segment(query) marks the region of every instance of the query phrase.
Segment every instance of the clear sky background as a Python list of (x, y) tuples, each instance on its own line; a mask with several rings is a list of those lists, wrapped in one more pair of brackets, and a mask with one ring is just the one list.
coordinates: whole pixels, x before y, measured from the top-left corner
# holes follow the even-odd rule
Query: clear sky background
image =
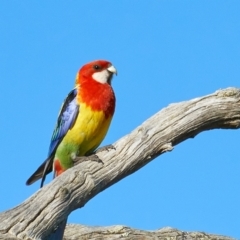
[[(213, 93), (219, 89), (229, 87), (240, 87), (240, 1), (213, 0), (177, 1), (155, 0), (151, 1), (131, 0), (112, 1), (108, 0), (94, 1), (0, 1), (0, 73), (1, 91), (0, 98), (1, 106), (0, 129), (1, 163), (0, 186), (0, 212), (9, 209), (19, 204), (39, 189), (39, 182), (29, 187), (25, 186), (25, 181), (46, 157), (51, 136), (62, 101), (73, 86), (77, 70), (84, 64), (92, 60), (101, 59), (110, 60), (118, 70), (118, 76), (114, 78), (113, 85), (117, 99), (117, 108), (110, 130), (102, 145), (110, 144), (127, 134), (156, 112), (170, 104)], [(240, 173), (239, 142), (240, 130), (211, 130), (201, 134), (176, 146), (173, 151), (160, 156), (143, 168), (98, 195), (83, 207), (70, 215), (68, 222), (103, 226), (121, 224), (140, 229), (151, 230), (169, 226), (188, 231), (198, 230), (240, 238)]]

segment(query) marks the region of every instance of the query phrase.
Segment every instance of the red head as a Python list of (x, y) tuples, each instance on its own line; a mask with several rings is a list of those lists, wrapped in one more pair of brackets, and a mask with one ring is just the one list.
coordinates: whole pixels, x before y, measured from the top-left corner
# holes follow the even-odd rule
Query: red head
[(77, 75), (76, 82), (76, 84), (80, 84), (87, 80), (88, 82), (90, 79), (98, 82), (102, 84), (107, 84), (111, 85), (111, 83), (112, 77), (114, 73), (117, 74), (117, 70), (115, 68), (109, 61), (103, 60), (98, 60), (94, 61), (84, 65), (79, 71)]
[(77, 75), (75, 84), (76, 84), (79, 90), (77, 99), (80, 104), (83, 103), (87, 104), (92, 110), (97, 111), (103, 111), (107, 118), (113, 115), (115, 107), (115, 96), (113, 90), (111, 86), (111, 80), (114, 73), (117, 74), (115, 67), (109, 62), (104, 60), (98, 60), (89, 63), (83, 66), (79, 71)]

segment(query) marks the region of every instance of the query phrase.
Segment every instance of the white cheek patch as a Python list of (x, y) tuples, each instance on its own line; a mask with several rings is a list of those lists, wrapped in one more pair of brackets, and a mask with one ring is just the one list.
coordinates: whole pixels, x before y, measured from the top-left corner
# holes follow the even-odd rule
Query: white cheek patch
[(107, 83), (108, 79), (109, 79), (110, 75), (109, 71), (105, 69), (106, 70), (100, 71), (102, 72), (97, 72), (92, 75), (92, 78), (96, 81), (102, 83), (102, 84)]

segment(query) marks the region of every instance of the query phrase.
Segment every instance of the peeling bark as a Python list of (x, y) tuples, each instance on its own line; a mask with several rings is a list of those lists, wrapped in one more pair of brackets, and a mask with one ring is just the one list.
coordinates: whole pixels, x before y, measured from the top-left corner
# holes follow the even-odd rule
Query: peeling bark
[[(221, 128), (226, 129), (236, 129), (240, 127), (240, 90), (235, 88), (230, 88), (217, 91), (215, 93), (188, 101), (172, 104), (162, 110), (147, 120), (129, 134), (123, 137), (113, 144), (114, 148), (101, 151), (95, 154), (103, 161), (94, 161), (88, 160), (80, 161), (78, 165), (68, 170), (38, 191), (18, 206), (5, 212), (0, 213), (0, 239), (49, 239), (50, 234), (64, 221), (71, 212), (78, 208), (82, 207), (92, 198), (97, 194), (132, 173), (136, 171), (164, 152), (173, 150), (174, 146), (187, 139), (195, 136), (202, 131)], [(200, 233), (186, 233), (176, 230), (181, 238), (171, 238), (171, 234), (162, 237), (157, 235), (160, 231), (151, 232), (136, 230), (121, 226), (124, 234), (114, 234), (109, 238), (105, 238), (106, 228), (103, 227), (96, 231), (96, 228), (90, 228), (79, 226), (74, 234), (69, 233), (74, 226), (70, 225), (66, 228), (65, 239), (94, 239), (99, 238), (110, 239), (119, 238), (124, 239), (150, 239), (150, 234), (154, 234), (159, 239), (196, 239), (192, 237), (196, 234), (203, 236), (197, 239), (230, 239), (230, 238)], [(111, 232), (114, 227), (108, 227), (108, 232)], [(89, 233), (87, 238), (83, 237), (86, 235), (86, 228)], [(83, 234), (75, 238), (75, 234)], [(180, 236), (188, 236), (183, 238)]]

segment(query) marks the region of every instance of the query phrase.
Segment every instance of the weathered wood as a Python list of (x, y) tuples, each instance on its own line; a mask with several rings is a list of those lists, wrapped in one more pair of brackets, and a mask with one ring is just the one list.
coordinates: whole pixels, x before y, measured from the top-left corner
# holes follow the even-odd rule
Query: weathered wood
[(135, 240), (150, 240), (154, 239), (163, 240), (233, 240), (233, 238), (212, 234), (207, 234), (203, 232), (186, 232), (178, 230), (173, 228), (167, 227), (153, 231), (146, 231), (135, 229), (130, 228), (125, 226), (118, 225), (109, 227), (91, 227), (73, 224), (69, 224), (66, 229), (65, 234), (65, 240), (75, 239), (79, 239), (83, 240), (84, 239), (88, 240), (99, 239), (110, 240), (114, 239)]
[[(66, 228), (64, 238), (63, 240), (94, 240), (99, 239), (110, 240), (114, 239), (129, 240), (150, 240), (154, 239), (159, 240), (238, 240), (233, 238), (220, 235), (206, 233), (204, 232), (190, 232), (182, 231), (169, 227), (162, 228), (154, 231), (146, 231), (130, 228), (126, 226), (119, 225), (106, 227), (92, 227), (76, 224), (69, 224)], [(19, 240), (18, 238), (14, 237), (0, 234), (0, 240)]]
[(38, 191), (28, 199), (18, 206), (0, 214), (0, 236), (9, 236), (17, 237), (21, 239), (46, 239), (67, 217), (74, 210), (82, 207), (92, 198), (97, 194), (118, 181), (142, 167), (164, 152), (172, 150), (175, 145), (187, 139), (195, 136), (202, 131), (219, 128), (236, 129), (240, 127), (240, 90), (235, 88), (227, 88), (229, 89), (220, 90), (210, 95), (179, 103), (173, 104), (165, 108), (147, 120), (129, 134), (123, 137), (113, 144), (116, 149), (111, 149), (97, 153), (97, 156), (103, 161), (83, 161), (73, 168), (68, 170)]

